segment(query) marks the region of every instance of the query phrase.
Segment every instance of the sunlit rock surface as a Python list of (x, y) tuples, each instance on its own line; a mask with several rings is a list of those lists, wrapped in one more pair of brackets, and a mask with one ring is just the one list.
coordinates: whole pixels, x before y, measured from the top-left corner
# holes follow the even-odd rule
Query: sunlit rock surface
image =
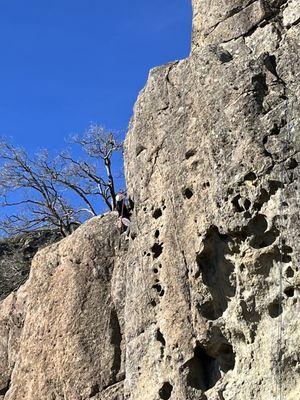
[(119, 237), (114, 213), (91, 220), (68, 238), (39, 252), (34, 259), (29, 279), (17, 292), (10, 295), (2, 302), (0, 311), (0, 396), (6, 400), (31, 399), (174, 400), (297, 400), (300, 392), (299, 251), (299, 132), (300, 18), (298, 1), (263, 0), (194, 0), (194, 18), (191, 56), (187, 59), (154, 69), (150, 73), (147, 85), (138, 98), (125, 144), (125, 158), (128, 193), (134, 205), (130, 241)]
[(126, 142), (126, 171), (129, 193), (135, 204), (134, 222), (137, 238), (129, 244), (129, 264), (133, 272), (126, 298), (127, 308), (134, 310), (126, 319), (127, 357), (125, 392), (131, 399), (205, 399), (214, 400), (283, 399), (296, 400), (300, 392), (300, 383), (299, 260), (299, 121), (300, 34), (299, 1), (194, 1), (195, 8), (192, 53), (188, 59), (151, 70), (146, 88), (139, 95)]

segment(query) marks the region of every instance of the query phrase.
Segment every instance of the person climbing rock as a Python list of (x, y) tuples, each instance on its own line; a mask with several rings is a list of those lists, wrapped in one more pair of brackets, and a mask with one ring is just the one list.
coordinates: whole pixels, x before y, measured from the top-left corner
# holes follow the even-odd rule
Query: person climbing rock
[(129, 235), (131, 222), (130, 221), (130, 213), (128, 208), (126, 204), (126, 196), (123, 192), (118, 192), (116, 196), (116, 209), (118, 213), (119, 216), (118, 221), (118, 228), (119, 228), (122, 235), (130, 236)]
[(118, 222), (118, 227), (122, 236), (129, 236), (131, 223), (129, 219), (125, 218), (119, 217)]
[(116, 196), (116, 210), (118, 211), (118, 215), (124, 217), (128, 219), (130, 219), (130, 213), (126, 204), (126, 196), (124, 193), (120, 192), (118, 192)]

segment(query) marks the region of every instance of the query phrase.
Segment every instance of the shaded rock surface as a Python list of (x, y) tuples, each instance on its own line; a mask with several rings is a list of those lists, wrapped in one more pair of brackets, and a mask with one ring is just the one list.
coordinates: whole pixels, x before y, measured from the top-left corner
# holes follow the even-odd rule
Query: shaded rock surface
[(14, 238), (0, 239), (0, 300), (4, 299), (8, 294), (17, 289), (27, 280), (29, 274), (31, 261), (34, 256), (39, 249), (57, 241), (61, 238), (59, 234), (53, 231), (34, 231)]
[(193, 0), (194, 18), (191, 56), (186, 59), (150, 71), (148, 82), (138, 98), (125, 144), (126, 176), (129, 195), (134, 206), (132, 218), (132, 236), (128, 244), (116, 231), (114, 213), (91, 220), (68, 238), (41, 251), (35, 256), (28, 281), (17, 292), (10, 294), (0, 305), (0, 396), (6, 400), (74, 399), (187, 400), (297, 400), (300, 392), (300, 324), (298, 316), (300, 308), (299, 237), (299, 119), (300, 31), (298, 2), (293, 0)]

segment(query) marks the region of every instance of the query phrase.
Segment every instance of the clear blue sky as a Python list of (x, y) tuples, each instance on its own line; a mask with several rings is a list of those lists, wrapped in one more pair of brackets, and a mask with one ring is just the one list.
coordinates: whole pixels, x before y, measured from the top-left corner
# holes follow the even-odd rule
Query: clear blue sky
[(13, 136), (14, 142), (30, 149), (42, 148), (59, 149), (64, 146), (63, 138), (71, 133), (83, 131), (91, 121), (102, 123), (108, 128), (125, 130), (132, 112), (132, 108), (139, 91), (144, 86), (149, 68), (188, 56), (190, 45), (191, 21), (191, 0), (58, 0), (0, 0), (0, 40), (1, 52), (0, 75), (0, 135)]

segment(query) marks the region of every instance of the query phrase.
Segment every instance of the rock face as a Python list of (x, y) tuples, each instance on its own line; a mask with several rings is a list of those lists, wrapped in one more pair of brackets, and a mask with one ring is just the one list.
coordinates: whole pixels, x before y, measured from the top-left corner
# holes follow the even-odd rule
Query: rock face
[(129, 195), (134, 205), (132, 236), (128, 243), (117, 235), (113, 213), (91, 220), (68, 238), (39, 252), (34, 259), (29, 279), (21, 288), (3, 301), (0, 310), (0, 395), (6, 400), (74, 399), (185, 400), (297, 400), (300, 392), (300, 304), (299, 189), (300, 138), (299, 133), (300, 18), (298, 1), (263, 0), (194, 0), (194, 22), (191, 54), (188, 59), (151, 70), (147, 85), (138, 98), (125, 144), (126, 176)]
[(8, 294), (17, 289), (27, 280), (29, 274), (31, 261), (38, 250), (60, 239), (60, 235), (53, 231), (36, 231), (12, 238), (0, 240), (0, 300), (4, 299)]
[(118, 394), (121, 390), (124, 377), (124, 343), (121, 338), (124, 328), (124, 280), (122, 262), (119, 258), (122, 250), (118, 248), (119, 237), (115, 229), (116, 218), (112, 215), (107, 215), (102, 218), (95, 218), (79, 229), (70, 237), (39, 252), (33, 262), (29, 280), (17, 292), (10, 295), (3, 301), (0, 314), (0, 393), (5, 400), (38, 399), (110, 399), (114, 396), (116, 400), (121, 398)]
[(300, 392), (300, 322), (297, 316), (300, 308), (299, 289), (299, 194), (300, 107), (299, 103), (300, 75), (300, 18), (298, 1), (195, 0), (192, 52), (188, 59), (157, 68), (150, 72), (148, 84), (139, 97), (126, 141), (126, 175), (130, 195), (135, 204), (134, 220), (137, 237), (130, 245), (129, 265), (133, 272), (126, 298), (127, 309), (133, 310), (126, 318), (127, 353), (125, 394), (133, 400), (172, 399), (203, 399), (216, 400), (281, 399), (297, 400)]

